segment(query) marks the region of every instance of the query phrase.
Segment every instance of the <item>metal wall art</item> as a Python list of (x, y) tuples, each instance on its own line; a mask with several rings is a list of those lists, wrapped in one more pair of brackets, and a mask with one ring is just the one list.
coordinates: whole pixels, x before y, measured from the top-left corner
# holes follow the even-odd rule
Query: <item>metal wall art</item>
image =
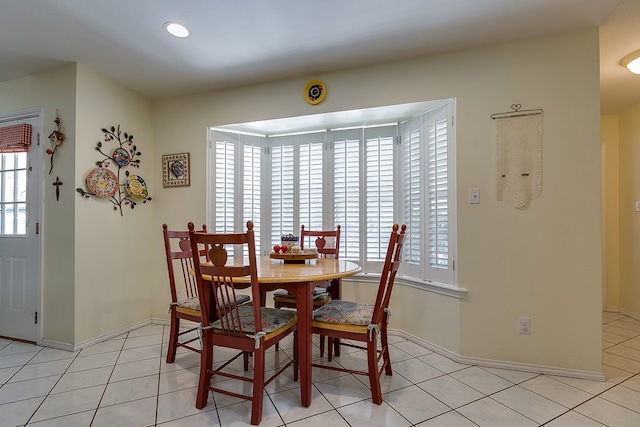
[[(109, 129), (103, 128), (104, 142), (98, 141), (95, 148), (104, 158), (96, 162), (96, 167), (87, 173), (86, 182), (87, 190), (80, 188), (75, 189), (79, 194), (87, 199), (93, 197), (108, 199), (114, 206), (114, 210), (118, 210), (123, 216), (122, 205), (128, 205), (133, 209), (140, 202), (145, 203), (153, 199), (149, 196), (146, 182), (140, 175), (132, 174), (126, 168), (139, 168), (141, 155), (133, 141), (133, 135), (126, 132), (122, 133), (119, 124), (117, 128), (113, 126)], [(112, 150), (106, 147), (112, 142), (116, 142), (116, 147)], [(124, 168), (124, 181), (122, 181), (121, 172)], [(115, 172), (110, 169), (115, 167)]]

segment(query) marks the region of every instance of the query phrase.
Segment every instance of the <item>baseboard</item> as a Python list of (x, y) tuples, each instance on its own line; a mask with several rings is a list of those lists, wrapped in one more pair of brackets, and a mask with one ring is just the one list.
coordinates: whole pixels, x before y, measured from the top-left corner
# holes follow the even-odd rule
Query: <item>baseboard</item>
[(398, 336), (405, 338), (432, 351), (462, 364), (504, 369), (567, 377), (598, 381), (605, 381), (605, 377), (602, 372), (578, 370), (567, 368), (560, 368), (548, 366), (527, 364), (521, 363), (461, 356), (456, 353), (400, 330), (388, 329), (389, 335)]
[[(606, 381), (603, 372), (586, 371), (564, 368), (526, 364), (521, 363), (469, 357), (465, 357), (415, 336), (403, 331), (389, 328), (388, 333), (392, 336), (399, 336), (455, 361), (462, 364), (505, 369), (576, 378), (599, 381)], [(166, 326), (170, 325), (170, 320), (157, 318), (151, 318), (108, 333), (83, 342), (76, 345), (47, 340), (41, 340), (40, 345), (47, 347), (74, 352), (84, 348), (118, 336), (136, 329), (152, 324), (164, 325)], [(626, 315), (640, 320), (640, 316), (620, 311)]]
[(45, 347), (57, 349), (71, 352), (75, 352), (74, 347), (72, 344), (42, 339), (38, 343), (38, 345)]
[(166, 326), (170, 326), (171, 322), (170, 319), (151, 318), (150, 323), (153, 324), (161, 325)]
[(640, 315), (624, 310), (618, 309), (617, 312), (626, 316), (634, 319), (640, 321)]
[(74, 345), (54, 341), (44, 340), (41, 341), (41, 345), (44, 346), (73, 352), (78, 351), (84, 348), (110, 339), (131, 331), (153, 323), (148, 319), (143, 321), (142, 321), (117, 330), (104, 334), (78, 344)]

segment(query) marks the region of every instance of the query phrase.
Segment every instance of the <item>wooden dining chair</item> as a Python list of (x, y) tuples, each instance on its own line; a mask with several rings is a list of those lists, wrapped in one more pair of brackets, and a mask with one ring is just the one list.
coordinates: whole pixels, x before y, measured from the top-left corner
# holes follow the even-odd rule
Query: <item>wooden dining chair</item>
[[(200, 349), (190, 344), (194, 341), (199, 340), (199, 336), (193, 336), (189, 339), (180, 342), (181, 337), (197, 330), (197, 325), (180, 333), (180, 320), (182, 319), (197, 323), (201, 320), (195, 276), (191, 275), (190, 271), (193, 267), (193, 260), (188, 231), (170, 231), (167, 224), (162, 224), (163, 234), (171, 297), (170, 310), (170, 333), (168, 350), (166, 359), (166, 363), (174, 363), (177, 349), (181, 347), (200, 353)], [(201, 229), (206, 232), (206, 224)]]
[[(342, 345), (347, 345), (366, 350), (367, 356), (367, 370), (356, 370), (330, 365), (312, 364), (315, 367), (368, 376), (373, 402), (379, 406), (382, 402), (380, 379), (383, 372), (390, 376), (392, 372), (387, 334), (387, 325), (389, 317), (389, 304), (395, 279), (401, 260), (401, 253), (406, 230), (406, 225), (399, 226), (395, 224), (392, 230), (378, 288), (375, 304), (366, 304), (340, 300), (332, 300), (316, 311), (314, 315), (313, 326), (313, 332), (329, 337), (328, 356), (330, 362), (332, 358), (332, 340), (341, 339)], [(356, 344), (345, 344), (345, 339)], [(378, 339), (381, 345), (378, 350)]]
[[(197, 289), (197, 283), (195, 277), (192, 273), (193, 269), (193, 260), (188, 230), (180, 231), (169, 230), (167, 224), (162, 224), (171, 298), (169, 309), (170, 315), (170, 330), (169, 343), (166, 360), (167, 363), (174, 363), (176, 355), (177, 348), (182, 347), (200, 353), (200, 348), (193, 346), (193, 342), (201, 338), (193, 333), (199, 328), (194, 324), (191, 328), (180, 332), (180, 319), (185, 320), (199, 324), (201, 320), (200, 305)], [(207, 252), (203, 249), (199, 253), (203, 259), (207, 260)], [(247, 303), (250, 298), (244, 294), (241, 299), (241, 303)], [(181, 337), (190, 334), (192, 336), (181, 341)], [(201, 231), (206, 233), (207, 229), (204, 223)]]
[[(194, 231), (193, 223), (188, 224), (192, 254), (197, 254), (200, 247), (207, 247), (209, 262), (204, 261), (198, 256), (193, 256), (200, 301), (203, 345), (196, 403), (198, 410), (207, 406), (209, 391), (252, 401), (251, 424), (256, 425), (260, 423), (262, 415), (264, 388), (278, 375), (293, 364), (294, 380), (298, 381), (297, 335), (297, 320), (295, 311), (262, 307), (256, 302), (260, 299), (253, 223), (249, 220), (246, 233), (212, 234)], [(278, 370), (265, 380), (265, 351), (293, 332), (294, 341), (294, 357), (282, 363)], [(218, 387), (210, 381), (216, 376), (252, 383), (252, 394), (242, 394)], [(248, 356), (253, 354), (253, 373), (252, 377), (240, 375), (228, 369), (229, 364), (242, 355), (244, 356), (244, 370), (248, 371)], [(213, 366), (213, 347), (223, 347), (236, 350), (237, 354), (224, 363)], [(242, 305), (238, 303), (238, 289), (246, 289), (249, 285), (254, 304)], [(232, 246), (235, 253), (242, 248), (244, 259), (228, 257), (226, 247)], [(220, 304), (210, 295), (220, 295), (231, 304)], [(238, 278), (244, 278), (244, 283), (239, 282)]]
[[(338, 259), (339, 257), (340, 236), (341, 226), (338, 224), (335, 230), (324, 230), (320, 231), (306, 230), (304, 225), (302, 225), (300, 235), (300, 250), (304, 250), (306, 243), (307, 249), (313, 245), (317, 251), (319, 257), (328, 257)], [(314, 310), (322, 306), (331, 300), (331, 281), (320, 282), (314, 283), (316, 289), (324, 288), (324, 290), (314, 295), (313, 304)], [(275, 308), (296, 308), (296, 297), (284, 290), (279, 290), (274, 293), (273, 299)], [(325, 341), (323, 337), (320, 338), (320, 355), (324, 356)], [(315, 241), (311, 241), (315, 236)]]

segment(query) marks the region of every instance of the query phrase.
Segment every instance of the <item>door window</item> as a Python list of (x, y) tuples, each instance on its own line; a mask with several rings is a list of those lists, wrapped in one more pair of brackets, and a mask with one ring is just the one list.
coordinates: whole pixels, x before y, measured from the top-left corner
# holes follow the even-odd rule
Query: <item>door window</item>
[(0, 235), (7, 236), (13, 236), (26, 235), (26, 212), (27, 190), (27, 152), (18, 152), (16, 153), (6, 153), (0, 154)]

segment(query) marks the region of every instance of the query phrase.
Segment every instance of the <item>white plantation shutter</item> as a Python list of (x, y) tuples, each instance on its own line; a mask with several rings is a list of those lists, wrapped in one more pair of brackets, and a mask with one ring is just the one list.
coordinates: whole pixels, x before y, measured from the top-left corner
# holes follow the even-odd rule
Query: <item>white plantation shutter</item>
[(366, 227), (363, 231), (365, 237), (366, 261), (384, 261), (390, 232), (393, 224), (398, 221), (394, 211), (394, 136), (383, 134), (381, 128), (365, 129), (365, 223)]
[[(210, 230), (217, 233), (228, 233), (245, 231), (247, 221), (253, 221), (256, 240), (256, 252), (260, 252), (261, 214), (261, 156), (262, 146), (260, 138), (223, 132), (212, 132), (213, 158), (211, 162), (215, 168), (215, 181), (212, 186), (214, 193), (214, 216)], [(231, 257), (234, 253), (234, 247), (226, 248)]]
[(311, 230), (323, 230), (323, 182), (324, 178), (323, 167), (324, 143), (325, 133), (319, 133), (300, 135), (293, 138), (296, 142), (301, 141), (297, 145), (299, 152), (298, 156), (299, 162), (299, 188), (298, 192), (299, 206), (298, 210), (299, 212), (298, 224), (304, 224), (306, 229)]
[(262, 146), (246, 144), (242, 147), (244, 151), (243, 162), (243, 190), (242, 194), (243, 200), (243, 214), (241, 231), (245, 231), (247, 221), (252, 220), (254, 225), (255, 247), (258, 254), (261, 252), (261, 232), (262, 228), (261, 215), (261, 160)]
[(402, 138), (401, 146), (402, 158), (403, 192), (403, 213), (404, 221), (407, 225), (407, 234), (404, 245), (404, 274), (430, 281), (450, 284), (454, 284), (452, 242), (455, 234), (451, 208), (454, 195), (454, 178), (451, 173), (453, 162), (452, 152), (453, 148), (449, 139), (449, 131), (451, 127), (452, 107), (447, 105), (401, 124), (400, 131)]
[(403, 124), (402, 136), (403, 140), (402, 148), (403, 174), (403, 191), (404, 201), (403, 205), (404, 209), (403, 214), (404, 222), (407, 226), (407, 233), (403, 247), (403, 261), (410, 265), (419, 267), (422, 262), (422, 236), (424, 203), (423, 192), (424, 181), (421, 154), (421, 116)]
[(214, 140), (215, 146), (215, 155), (214, 159), (215, 171), (215, 181), (213, 186), (214, 190), (215, 209), (214, 216), (215, 222), (211, 228), (217, 233), (229, 233), (235, 231), (235, 193), (236, 195), (235, 153), (236, 141), (224, 135), (220, 135)]
[(429, 264), (432, 268), (449, 268), (448, 242), (449, 238), (448, 233), (449, 226), (448, 215), (449, 198), (448, 187), (447, 138), (447, 121), (444, 117), (428, 124), (428, 163), (427, 190), (428, 198)]
[(333, 159), (334, 163), (333, 182), (334, 190), (333, 194), (334, 200), (334, 223), (341, 226), (340, 247), (339, 259), (359, 260), (361, 252), (360, 247), (361, 226), (360, 213), (360, 198), (361, 176), (360, 171), (361, 130), (332, 131), (329, 136), (333, 146)]
[(294, 187), (294, 147), (291, 143), (286, 145), (275, 145), (271, 147), (271, 242), (275, 244), (279, 243), (283, 234), (295, 233), (294, 224), (294, 194), (296, 194)]

